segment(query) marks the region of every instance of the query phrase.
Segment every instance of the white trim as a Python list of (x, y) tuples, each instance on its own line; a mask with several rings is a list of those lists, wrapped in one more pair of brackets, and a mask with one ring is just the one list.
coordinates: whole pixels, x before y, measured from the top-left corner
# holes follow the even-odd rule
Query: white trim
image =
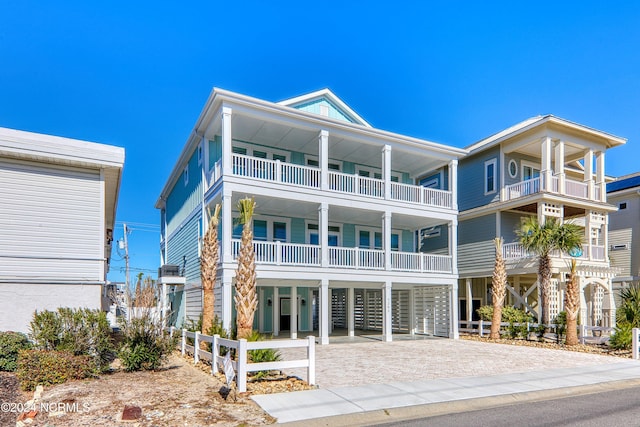
[(204, 148), (203, 150), (203, 145), (202, 143), (198, 145), (197, 150), (198, 166), (201, 166), (203, 162), (203, 156)]
[[(521, 181), (525, 181), (525, 175), (524, 171), (525, 167), (531, 168), (533, 173), (533, 169), (538, 171), (538, 176), (540, 176), (541, 170), (541, 166), (540, 164), (525, 160), (521, 160), (521, 169), (520, 167), (521, 175)], [(528, 179), (534, 179), (533, 175), (532, 177)]]
[[(510, 159), (508, 163), (508, 166), (507, 170), (511, 179), (516, 179), (518, 175), (518, 167), (517, 160), (515, 159)], [(511, 167), (512, 163), (515, 167), (515, 173), (512, 173), (511, 171)]]
[[(493, 194), (497, 192), (497, 158), (493, 158), (484, 162), (484, 180), (483, 184), (484, 190), (484, 195)], [(493, 165), (493, 189), (489, 191), (488, 188), (488, 169), (489, 165)]]

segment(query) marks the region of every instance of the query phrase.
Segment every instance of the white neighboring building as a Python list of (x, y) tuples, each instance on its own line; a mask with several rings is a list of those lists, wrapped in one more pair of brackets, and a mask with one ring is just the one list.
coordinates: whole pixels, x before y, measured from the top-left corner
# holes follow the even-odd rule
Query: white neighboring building
[(0, 128), (0, 330), (28, 331), (30, 321), (35, 310), (53, 310), (59, 307), (82, 307), (100, 310), (102, 303), (102, 292), (108, 270), (115, 216), (124, 159), (124, 148), (4, 128)]

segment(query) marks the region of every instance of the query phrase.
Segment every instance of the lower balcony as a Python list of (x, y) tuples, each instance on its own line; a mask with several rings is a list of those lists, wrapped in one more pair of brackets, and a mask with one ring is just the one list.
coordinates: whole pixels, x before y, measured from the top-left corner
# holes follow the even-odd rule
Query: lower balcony
[[(558, 251), (551, 252), (553, 257), (566, 259), (575, 258), (579, 260), (587, 260), (603, 262), (606, 261), (605, 250), (605, 246), (594, 245), (589, 246), (584, 246), (581, 252), (571, 256), (565, 253), (561, 253)], [(513, 261), (523, 259), (536, 257), (536, 255), (524, 249), (523, 244), (515, 242), (517, 243), (507, 243), (503, 245), (503, 258), (507, 261)]]
[[(254, 241), (254, 251), (257, 264), (292, 266), (310, 266), (321, 267), (321, 249), (320, 245), (286, 243), (278, 241), (274, 242)], [(328, 267), (340, 269), (387, 270), (385, 263), (385, 254), (384, 250), (347, 247), (339, 247), (331, 246), (328, 252)], [(452, 256), (434, 254), (391, 251), (390, 271), (426, 273), (453, 273)], [(240, 251), (241, 240), (237, 239), (232, 239), (232, 251), (233, 259), (236, 260)]]

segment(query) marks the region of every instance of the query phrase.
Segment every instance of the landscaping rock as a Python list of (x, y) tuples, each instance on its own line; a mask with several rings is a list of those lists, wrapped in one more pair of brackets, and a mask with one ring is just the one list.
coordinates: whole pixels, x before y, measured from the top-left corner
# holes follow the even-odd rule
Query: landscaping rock
[(141, 408), (137, 406), (133, 406), (125, 405), (124, 409), (122, 413), (122, 421), (135, 421), (142, 417), (142, 410)]

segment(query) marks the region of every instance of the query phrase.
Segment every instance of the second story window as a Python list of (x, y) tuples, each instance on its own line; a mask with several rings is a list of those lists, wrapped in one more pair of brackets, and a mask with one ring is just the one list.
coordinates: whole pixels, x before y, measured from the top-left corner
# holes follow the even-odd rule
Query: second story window
[(188, 185), (189, 179), (189, 171), (188, 166), (184, 168), (183, 173), (183, 182), (185, 186)]
[(485, 176), (484, 185), (484, 191), (485, 195), (488, 194), (495, 193), (497, 189), (497, 161), (494, 157), (494, 159), (489, 160), (484, 163)]

